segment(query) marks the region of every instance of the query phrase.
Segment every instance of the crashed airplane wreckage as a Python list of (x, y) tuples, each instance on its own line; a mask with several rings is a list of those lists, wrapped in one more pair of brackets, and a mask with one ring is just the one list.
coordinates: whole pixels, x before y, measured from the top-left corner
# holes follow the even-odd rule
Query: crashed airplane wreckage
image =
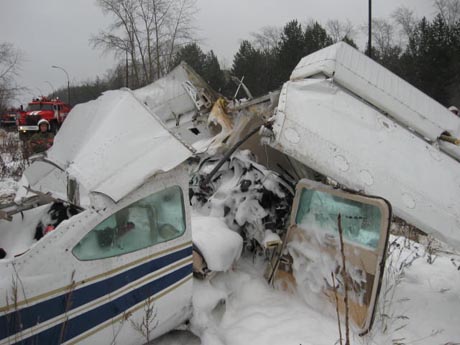
[[(339, 311), (349, 313), (359, 333), (365, 334), (371, 327), (379, 292), (392, 213), (452, 246), (460, 249), (460, 202), (457, 196), (460, 185), (460, 149), (454, 144), (460, 135), (460, 119), (416, 89), (343, 42), (303, 58), (281, 90), (257, 99), (227, 102), (207, 86), (186, 64), (181, 64), (167, 76), (142, 89), (105, 92), (99, 99), (75, 107), (56, 137), (54, 146), (26, 170), (14, 204), (0, 208), (1, 246), (7, 253), (0, 263), (0, 344), (25, 343), (99, 343), (117, 336), (116, 342), (129, 344), (142, 343), (146, 339), (131, 326), (142, 322), (146, 309), (154, 303), (156, 321), (151, 339), (177, 327), (191, 317), (192, 273), (201, 278), (216, 270), (227, 270), (240, 254), (243, 236), (245, 247), (265, 252), (268, 258), (267, 279), (280, 289), (296, 289), (309, 300), (313, 296), (338, 304)], [(213, 229), (205, 229), (207, 222), (192, 221), (189, 197), (195, 210), (214, 218)], [(215, 253), (225, 253), (226, 260), (215, 261)]]

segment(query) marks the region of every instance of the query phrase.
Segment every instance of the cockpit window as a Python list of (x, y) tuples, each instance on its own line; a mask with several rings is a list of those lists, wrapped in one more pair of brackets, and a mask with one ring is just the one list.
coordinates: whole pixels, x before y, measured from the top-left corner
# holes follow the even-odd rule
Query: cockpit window
[(379, 243), (380, 237), (380, 230), (382, 217), (380, 209), (376, 206), (362, 203), (315, 190), (303, 189), (299, 200), (299, 207), (296, 216), (296, 224), (306, 227), (320, 229), (338, 234), (338, 225), (337, 220), (338, 214), (341, 214), (342, 220), (342, 226), (344, 233), (344, 238), (349, 241), (375, 249)]
[(180, 187), (174, 186), (153, 194), (120, 210), (100, 223), (83, 238), (73, 249), (73, 254), (80, 260), (93, 260), (122, 255), (179, 237), (184, 233), (186, 228), (183, 195)]

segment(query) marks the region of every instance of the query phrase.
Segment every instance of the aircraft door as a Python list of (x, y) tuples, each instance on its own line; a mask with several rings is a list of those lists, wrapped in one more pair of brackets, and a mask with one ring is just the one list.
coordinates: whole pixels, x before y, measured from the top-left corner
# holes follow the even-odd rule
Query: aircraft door
[(290, 225), (283, 246), (283, 255), (278, 264), (278, 270), (274, 276), (275, 283), (293, 287), (308, 301), (328, 300), (343, 315), (347, 312), (350, 318), (359, 329), (362, 334), (368, 332), (372, 325), (384, 267), (391, 215), (391, 206), (387, 201), (381, 198), (349, 193), (312, 181), (303, 179), (297, 185)]

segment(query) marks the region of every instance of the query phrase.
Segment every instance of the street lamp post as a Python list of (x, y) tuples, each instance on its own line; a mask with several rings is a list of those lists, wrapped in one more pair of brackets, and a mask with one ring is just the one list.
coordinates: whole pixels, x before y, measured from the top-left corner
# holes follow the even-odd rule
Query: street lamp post
[(372, 57), (372, 45), (371, 41), (372, 37), (372, 0), (368, 0), (368, 55), (371, 59)]
[(65, 69), (59, 66), (53, 65), (50, 67), (55, 68), (62, 70), (66, 75), (67, 79), (67, 102), (70, 106), (70, 82), (69, 75)]

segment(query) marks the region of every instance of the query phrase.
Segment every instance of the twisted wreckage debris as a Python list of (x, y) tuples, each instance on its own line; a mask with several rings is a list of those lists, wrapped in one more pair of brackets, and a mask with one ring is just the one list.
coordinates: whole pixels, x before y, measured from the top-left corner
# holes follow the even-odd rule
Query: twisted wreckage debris
[[(139, 90), (108, 91), (96, 100), (75, 106), (56, 137), (54, 146), (25, 170), (15, 202), (0, 209), (1, 245), (6, 254), (0, 262), (0, 344), (23, 342), (56, 343), (96, 342), (113, 336), (113, 327), (127, 321), (141, 324), (145, 307), (154, 299), (157, 322), (150, 338), (154, 338), (184, 323), (191, 315), (193, 272), (200, 278), (210, 277), (213, 270), (228, 270), (244, 249), (267, 255), (267, 279), (275, 286), (288, 290), (295, 289), (308, 300), (324, 298), (349, 315), (362, 334), (370, 329), (379, 292), (392, 213), (456, 247), (460, 247), (460, 202), (457, 197), (460, 151), (453, 140), (441, 140), (443, 136), (460, 137), (460, 120), (439, 104), (349, 46), (341, 42), (302, 59), (282, 89), (260, 98), (230, 102), (217, 95), (187, 64), (181, 64), (167, 76)], [(125, 326), (116, 339), (125, 344), (142, 342), (140, 333)]]

